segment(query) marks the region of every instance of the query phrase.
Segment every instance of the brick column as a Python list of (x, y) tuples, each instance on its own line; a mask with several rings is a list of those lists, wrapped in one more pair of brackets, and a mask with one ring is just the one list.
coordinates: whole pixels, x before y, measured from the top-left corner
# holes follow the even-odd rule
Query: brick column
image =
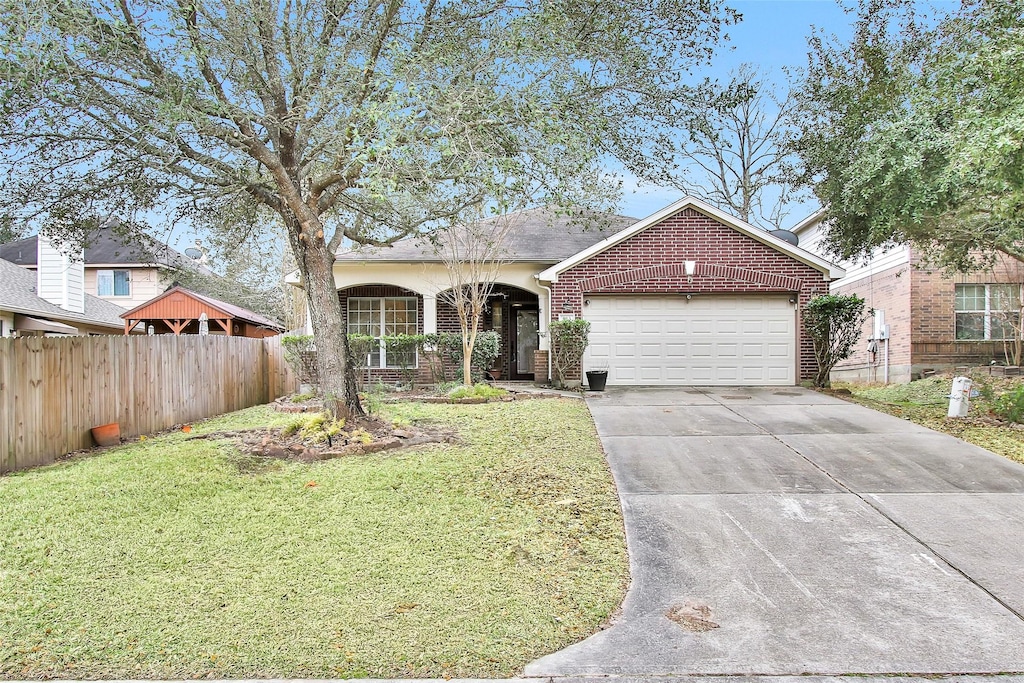
[(535, 377), (535, 384), (542, 385), (550, 384), (550, 378), (548, 375), (548, 351), (544, 350), (535, 350), (533, 356), (533, 369)]

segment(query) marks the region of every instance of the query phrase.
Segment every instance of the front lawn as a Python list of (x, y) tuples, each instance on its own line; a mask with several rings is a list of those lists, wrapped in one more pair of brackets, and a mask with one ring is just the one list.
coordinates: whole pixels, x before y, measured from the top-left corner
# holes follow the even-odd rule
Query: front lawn
[(975, 374), (972, 378), (978, 395), (971, 399), (969, 412), (967, 418), (946, 418), (953, 377), (937, 376), (915, 381), (908, 384), (895, 384), (886, 386), (834, 383), (835, 387), (847, 388), (851, 391), (853, 400), (867, 406), (955, 436), (1018, 462), (1024, 463), (1024, 425), (1009, 423), (995, 416), (992, 411), (999, 396), (1019, 387), (1024, 379), (1017, 377), (1006, 378)]
[[(386, 407), (394, 420), (455, 424), (464, 442), (306, 464), (241, 456), (226, 442), (176, 433), (129, 444), (102, 454), (0, 478), (0, 678), (489, 677), (515, 675), (526, 662), (592, 634), (619, 604), (629, 577), (618, 501), (590, 418), (582, 400), (535, 400), (481, 405), (400, 404)], [(191, 434), (287, 422), (294, 419), (261, 406), (197, 425)]]

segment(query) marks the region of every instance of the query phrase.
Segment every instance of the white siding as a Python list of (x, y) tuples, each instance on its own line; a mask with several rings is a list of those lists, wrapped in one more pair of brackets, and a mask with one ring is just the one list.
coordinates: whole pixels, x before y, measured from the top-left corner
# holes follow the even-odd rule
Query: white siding
[(37, 242), (37, 293), (42, 298), (69, 311), (80, 313), (84, 313), (84, 254), (80, 252), (75, 254), (67, 254), (57, 248), (44, 234), (40, 233)]
[[(159, 269), (151, 267), (111, 266), (95, 266), (91, 265), (85, 269), (84, 281), (85, 291), (93, 295), (122, 307), (127, 310), (145, 303), (163, 292), (169, 283), (163, 281)], [(98, 270), (130, 270), (130, 296), (99, 296), (97, 285), (97, 274)]]
[[(873, 251), (869, 258), (862, 260), (847, 260), (837, 262), (846, 272), (846, 276), (839, 280), (832, 282), (830, 286), (833, 290), (902, 264), (909, 263), (910, 257), (910, 251), (909, 247), (901, 245), (885, 249), (880, 248)], [(800, 247), (823, 258), (835, 258), (825, 252), (823, 244), (824, 232), (822, 222), (816, 222), (800, 228), (797, 233), (800, 241)]]

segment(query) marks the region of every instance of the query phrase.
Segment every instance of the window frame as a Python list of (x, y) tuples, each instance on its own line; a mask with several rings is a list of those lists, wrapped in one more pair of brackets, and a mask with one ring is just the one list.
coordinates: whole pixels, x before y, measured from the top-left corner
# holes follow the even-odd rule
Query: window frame
[[(377, 341), (377, 349), (368, 355), (367, 364), (368, 369), (401, 369), (399, 365), (388, 364), (387, 351), (382, 338), (387, 335), (388, 325), (403, 325), (405, 329), (396, 333), (418, 335), (420, 323), (419, 298), (415, 296), (351, 296), (346, 298), (346, 334), (368, 334), (371, 326), (377, 327), (375, 333), (371, 334)], [(393, 319), (389, 324), (388, 317), (389, 310), (387, 302), (405, 301), (404, 313), (413, 313), (414, 318), (411, 322), (396, 323)], [(360, 314), (369, 314), (366, 321), (358, 320), (353, 322), (353, 312)], [(414, 351), (411, 369), (418, 369), (418, 351)], [(362, 306), (368, 302), (373, 302), (371, 307)], [(398, 309), (389, 309), (393, 314)], [(354, 308), (353, 301), (357, 304)]]
[[(956, 283), (954, 289), (954, 341), (959, 342), (999, 342), (1014, 341), (1020, 323), (1019, 318), (1021, 310), (1021, 283)], [(960, 337), (961, 331), (966, 328), (960, 322), (962, 316), (981, 316), (982, 324), (982, 337)], [(993, 328), (997, 325), (1005, 330), (1005, 326), (1000, 320), (994, 325), (994, 316), (1003, 313), (1017, 314), (1018, 319), (1012, 323), (1010, 336), (993, 336)], [(984, 288), (983, 300), (985, 308), (960, 308), (962, 299), (967, 297), (960, 292), (969, 287), (976, 289), (971, 298), (978, 302), (977, 288)], [(992, 290), (1009, 289), (1010, 304), (1016, 303), (1016, 307), (1006, 308), (993, 308), (993, 301), (1001, 297)]]
[[(132, 296), (132, 284), (131, 271), (126, 269), (98, 269), (96, 272), (96, 296), (101, 297), (108, 297), (127, 298)], [(126, 293), (122, 294), (117, 294), (118, 273), (123, 273), (124, 277), (122, 281), (126, 288)], [(110, 293), (103, 293), (102, 286), (105, 274), (109, 274)]]

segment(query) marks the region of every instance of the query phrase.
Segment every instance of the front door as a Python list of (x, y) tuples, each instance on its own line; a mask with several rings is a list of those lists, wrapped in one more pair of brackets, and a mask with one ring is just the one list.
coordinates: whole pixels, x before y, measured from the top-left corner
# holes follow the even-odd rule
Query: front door
[(514, 323), (511, 327), (511, 334), (510, 345), (512, 354), (511, 363), (512, 379), (521, 380), (534, 380), (533, 367), (534, 352), (539, 348), (539, 311), (535, 309), (516, 308)]

